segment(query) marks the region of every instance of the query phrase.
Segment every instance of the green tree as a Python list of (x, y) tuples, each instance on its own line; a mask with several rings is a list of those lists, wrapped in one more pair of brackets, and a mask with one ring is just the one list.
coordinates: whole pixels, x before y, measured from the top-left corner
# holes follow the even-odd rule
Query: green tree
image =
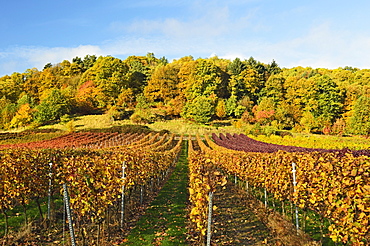
[(83, 60), (83, 70), (85, 71), (92, 67), (95, 63), (97, 61), (97, 57), (94, 55), (86, 55)]
[(13, 103), (8, 99), (4, 96), (0, 99), (0, 128), (7, 129), (10, 127), (10, 123), (13, 117), (14, 117), (17, 110), (17, 105), (14, 103)]
[(318, 127), (318, 124), (314, 116), (311, 112), (307, 111), (305, 111), (300, 121), (301, 126), (304, 128), (305, 132), (310, 133), (314, 128)]
[(353, 113), (352, 117), (349, 120), (349, 127), (350, 127), (349, 131), (355, 134), (370, 136), (370, 96), (368, 95), (361, 95), (357, 100), (354, 106)]
[(131, 115), (130, 119), (135, 123), (137, 123), (144, 124), (153, 122), (155, 118), (155, 116), (152, 112), (149, 102), (148, 102), (146, 97), (142, 94), (141, 94), (137, 96), (136, 100), (137, 102), (134, 113)]
[(212, 61), (205, 59), (197, 59), (195, 68), (189, 71), (189, 75), (186, 81), (184, 81), (186, 84), (186, 91), (185, 93), (188, 100), (192, 100), (199, 96), (203, 96), (208, 97), (214, 94), (219, 97), (224, 94), (227, 89), (225, 84), (223, 82), (222, 72), (220, 68), (215, 65)]
[(284, 97), (286, 92), (284, 87), (285, 79), (283, 75), (279, 74), (274, 75), (270, 76), (268, 80), (266, 81), (265, 86), (261, 91), (261, 93), (260, 93), (262, 97), (267, 97), (272, 98), (275, 103), (279, 103), (285, 99)]
[(231, 63), (230, 62), (227, 68), (228, 73), (232, 76), (233, 75), (238, 75), (243, 71), (246, 69), (246, 64), (242, 62), (239, 58), (235, 58)]
[(333, 124), (338, 117), (339, 119), (343, 109), (343, 103), (344, 99), (342, 94), (340, 90), (337, 85), (333, 82), (329, 76), (325, 75), (321, 76), (317, 75), (311, 78), (314, 79), (316, 83), (315, 90), (312, 95), (312, 97), (308, 101), (307, 105), (310, 109), (315, 118), (320, 120), (323, 124)]
[(226, 109), (226, 114), (229, 116), (236, 116), (235, 113), (236, 109), (238, 105), (238, 101), (236, 96), (235, 95), (231, 95), (226, 101), (225, 107)]
[(184, 107), (182, 114), (182, 117), (189, 120), (192, 120), (198, 123), (206, 123), (210, 121), (215, 113), (215, 104), (214, 99), (204, 96), (199, 96), (194, 99), (195, 100), (188, 101)]
[(263, 81), (261, 76), (258, 72), (258, 71), (254, 69), (246, 68), (238, 74), (236, 75), (232, 75), (229, 82), (229, 90), (231, 90), (231, 95), (237, 96), (237, 100), (239, 100), (246, 96), (248, 96), (252, 101), (256, 103), (258, 100), (258, 96), (263, 86)]
[(35, 118), (36, 122), (42, 124), (56, 120), (59, 120), (61, 116), (66, 115), (64, 114), (69, 114), (71, 109), (71, 105), (69, 99), (64, 95), (63, 95), (61, 91), (57, 89), (53, 89), (47, 97), (36, 107)]

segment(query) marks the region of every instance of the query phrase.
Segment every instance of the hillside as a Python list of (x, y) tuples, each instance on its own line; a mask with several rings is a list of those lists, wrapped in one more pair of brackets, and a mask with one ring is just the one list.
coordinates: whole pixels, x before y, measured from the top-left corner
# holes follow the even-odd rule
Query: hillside
[(113, 120), (131, 119), (135, 123), (145, 124), (170, 119), (182, 119), (192, 122), (204, 124), (215, 120), (236, 120), (242, 125), (268, 126), (276, 130), (291, 129), (297, 132), (323, 132), (327, 134), (349, 134), (370, 135), (370, 118), (369, 70), (348, 67), (335, 69), (312, 68), (308, 67), (280, 68), (274, 60), (269, 64), (261, 63), (252, 57), (243, 61), (237, 58), (233, 61), (216, 57), (195, 59), (189, 55), (170, 62), (164, 57), (156, 58), (152, 52), (145, 56), (131, 56), (124, 60), (109, 56), (103, 57), (88, 55), (83, 58), (76, 57), (71, 61), (65, 60), (58, 64), (46, 64), (43, 70), (29, 69), (22, 73), (15, 73), (0, 78), (0, 128), (7, 130), (22, 127), (37, 127), (59, 122), (66, 123), (73, 117), (91, 114), (107, 114)]

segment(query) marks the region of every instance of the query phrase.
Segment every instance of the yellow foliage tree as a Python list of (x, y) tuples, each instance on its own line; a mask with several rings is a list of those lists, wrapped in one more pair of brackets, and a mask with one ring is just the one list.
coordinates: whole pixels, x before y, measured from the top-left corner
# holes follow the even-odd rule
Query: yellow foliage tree
[(25, 126), (31, 122), (33, 118), (32, 115), (33, 110), (28, 103), (21, 105), (16, 114), (12, 119), (10, 123), (10, 128)]
[(216, 108), (216, 115), (220, 118), (225, 118), (227, 114), (226, 113), (226, 107), (225, 100), (222, 99), (218, 101)]

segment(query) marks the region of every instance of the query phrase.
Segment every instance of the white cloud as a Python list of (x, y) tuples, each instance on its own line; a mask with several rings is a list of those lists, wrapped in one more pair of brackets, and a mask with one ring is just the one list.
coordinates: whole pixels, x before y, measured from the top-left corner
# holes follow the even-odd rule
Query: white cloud
[(42, 66), (49, 62), (52, 63), (58, 63), (64, 60), (72, 60), (75, 56), (83, 57), (88, 54), (95, 54), (100, 55), (102, 52), (98, 46), (86, 45), (82, 45), (77, 47), (61, 47), (49, 48), (45, 47), (33, 48), (25, 48), (21, 49), (17, 52), (20, 56), (25, 58), (29, 62), (34, 64), (38, 67)]
[(325, 23), (312, 27), (305, 36), (297, 38), (275, 45), (275, 48), (284, 52), (282, 55), (281, 60), (290, 60), (290, 66), (295, 66), (302, 65), (316, 67), (335, 68), (348, 65), (362, 68), (369, 67), (370, 63), (368, 59), (370, 52), (370, 37), (363, 36), (359, 36), (349, 31), (338, 30), (333, 27), (331, 23)]
[(252, 27), (250, 19), (256, 14), (256, 8), (248, 8), (243, 15), (235, 17), (230, 11), (229, 4), (223, 4), (205, 1), (195, 1), (187, 7), (186, 13), (188, 14), (181, 17), (172, 17), (152, 19), (136, 19), (129, 23), (117, 21), (111, 23), (109, 27), (111, 31), (122, 35), (126, 34), (140, 36), (164, 36), (167, 38), (182, 39), (193, 40), (191, 39), (207, 40), (227, 36), (234, 36), (245, 31), (247, 29), (257, 29), (261, 27), (257, 25), (253, 26)]
[[(370, 68), (370, 36), (364, 33), (360, 34), (355, 34), (350, 31), (343, 31), (329, 22), (318, 24), (302, 32), (301, 36), (290, 37), (286, 36), (276, 41), (269, 40), (257, 35), (250, 35), (251, 18), (253, 11), (243, 17), (244, 23), (240, 23), (235, 19), (231, 18), (227, 8), (214, 8), (190, 21), (169, 18), (162, 20), (145, 20), (133, 22), (129, 27), (130, 33), (112, 40), (108, 40), (98, 45), (82, 45), (75, 47), (13, 47), (0, 53), (0, 76), (17, 71), (22, 73), (25, 69), (35, 67), (41, 70), (46, 63), (58, 63), (66, 59), (70, 60), (76, 56), (83, 57), (88, 54), (117, 56), (122, 59), (130, 55), (144, 55), (148, 52), (153, 52), (157, 57), (164, 56), (170, 59), (191, 55), (195, 58), (202, 57), (207, 57), (211, 54), (216, 54), (220, 57), (232, 60), (236, 58), (247, 59), (251, 56), (265, 63), (269, 63), (274, 59), (281, 67), (288, 67), (303, 66), (333, 68), (348, 66), (363, 68)], [(114, 28), (124, 30), (120, 23), (115, 23)], [(220, 29), (214, 29), (217, 25)], [(234, 31), (237, 35), (231, 35)]]
[(62, 62), (64, 60), (71, 60), (77, 56), (82, 58), (87, 55), (103, 55), (103, 53), (99, 46), (87, 45), (82, 45), (75, 47), (56, 47), (52, 48), (46, 47), (27, 47), (23, 46), (19, 47), (14, 47), (10, 48), (6, 51), (0, 53), (0, 66), (1, 64), (0, 77), (6, 74), (10, 74), (16, 71), (18, 72), (22, 72), (29, 68), (35, 67), (38, 69), (42, 69), (46, 63), (50, 63), (54, 64)]

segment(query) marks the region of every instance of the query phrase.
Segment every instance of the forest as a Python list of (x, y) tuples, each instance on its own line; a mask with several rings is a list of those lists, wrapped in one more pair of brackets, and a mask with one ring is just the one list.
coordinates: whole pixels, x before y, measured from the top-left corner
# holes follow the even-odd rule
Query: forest
[(370, 135), (370, 69), (361, 69), (350, 67), (332, 69), (304, 67), (282, 68), (273, 60), (270, 64), (265, 64), (251, 57), (245, 60), (238, 59), (230, 60), (216, 57), (195, 59), (190, 55), (170, 62), (164, 57), (157, 59), (153, 53), (149, 53), (145, 56), (130, 56), (123, 60), (110, 56), (102, 56), (88, 55), (83, 58), (76, 57), (71, 61), (65, 60), (57, 64), (47, 63), (41, 72), (37, 68), (28, 69), (22, 73), (14, 73), (0, 78), (0, 128), (4, 130), (21, 127), (35, 127), (60, 121), (67, 122), (74, 116), (79, 115), (107, 113), (115, 120), (130, 119), (137, 124), (177, 118), (204, 124), (216, 120), (232, 120), (241, 124), (268, 126), (278, 130), (286, 129), (298, 132), (316, 132), (341, 135), (345, 134)]

